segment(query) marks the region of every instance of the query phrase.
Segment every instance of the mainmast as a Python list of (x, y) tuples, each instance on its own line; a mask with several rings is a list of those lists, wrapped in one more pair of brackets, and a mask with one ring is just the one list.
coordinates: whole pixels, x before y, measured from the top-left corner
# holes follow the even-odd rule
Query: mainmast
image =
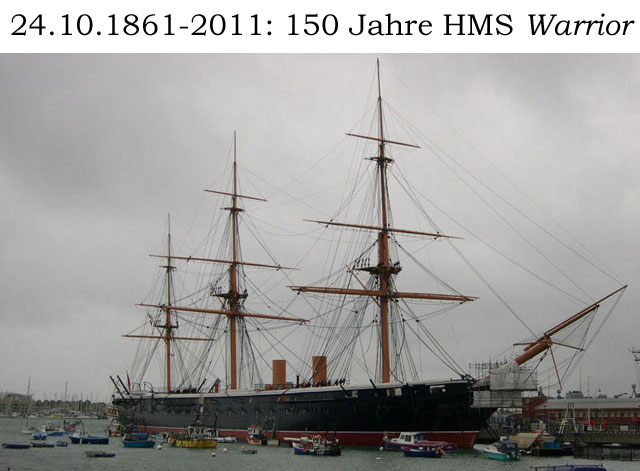
[(237, 265), (237, 243), (238, 213), (243, 210), (237, 207), (237, 160), (236, 133), (234, 130), (233, 150), (234, 154), (233, 171), (233, 185), (232, 206), (226, 209), (230, 211), (232, 222), (232, 262), (229, 268), (229, 290), (228, 295), (229, 309), (232, 314), (228, 317), (230, 329), (230, 369), (231, 381), (230, 388), (233, 390), (237, 389), (237, 330), (238, 304), (240, 300), (246, 298), (246, 295), (241, 296), (238, 292)]
[(379, 60), (377, 60), (378, 105), (379, 113), (379, 152), (376, 160), (380, 178), (381, 224), (382, 229), (379, 233), (378, 240), (378, 267), (380, 267), (377, 275), (380, 281), (380, 291), (385, 294), (380, 297), (380, 318), (381, 340), (382, 362), (382, 381), (387, 384), (390, 380), (389, 332), (389, 322), (388, 318), (389, 302), (389, 283), (391, 275), (389, 256), (388, 235), (386, 180), (386, 165), (382, 102), (381, 93)]
[(376, 162), (376, 170), (379, 180), (380, 226), (372, 226), (334, 222), (320, 221), (313, 221), (321, 224), (377, 231), (378, 261), (377, 266), (360, 267), (356, 270), (366, 271), (378, 278), (377, 290), (345, 288), (301, 286), (291, 286), (290, 288), (299, 292), (362, 296), (370, 296), (376, 298), (379, 309), (381, 365), (381, 379), (383, 383), (389, 383), (391, 379), (390, 344), (389, 337), (390, 324), (389, 315), (389, 299), (423, 299), (461, 302), (472, 301), (477, 298), (455, 294), (414, 293), (398, 292), (392, 289), (392, 277), (401, 271), (399, 264), (391, 264), (389, 250), (389, 243), (390, 233), (401, 233), (438, 238), (457, 238), (436, 233), (430, 233), (400, 229), (390, 228), (388, 210), (387, 166), (394, 161), (386, 155), (386, 145), (390, 144), (418, 148), (419, 146), (385, 139), (380, 74), (380, 65), (378, 59), (376, 70), (377, 74), (378, 96), (377, 100), (378, 114), (378, 137), (359, 135), (350, 133), (346, 135), (369, 140), (374, 140), (378, 142), (378, 155), (367, 159)]

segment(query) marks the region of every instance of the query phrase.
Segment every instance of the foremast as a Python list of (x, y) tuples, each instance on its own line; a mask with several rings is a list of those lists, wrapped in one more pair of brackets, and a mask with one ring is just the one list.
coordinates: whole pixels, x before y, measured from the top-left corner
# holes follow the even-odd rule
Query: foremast
[[(162, 339), (165, 343), (167, 382), (167, 392), (172, 392), (171, 373), (171, 343), (176, 340), (193, 341), (215, 341), (210, 338), (179, 337), (172, 334), (178, 326), (171, 323), (171, 312), (178, 312), (223, 315), (227, 317), (229, 329), (229, 389), (234, 390), (238, 389), (238, 376), (239, 368), (237, 355), (238, 347), (238, 324), (240, 319), (247, 318), (269, 319), (303, 323), (308, 321), (302, 318), (270, 315), (246, 312), (244, 308), (244, 301), (248, 296), (246, 290), (240, 293), (240, 272), (239, 267), (246, 266), (270, 268), (278, 270), (291, 268), (278, 265), (245, 262), (240, 259), (239, 234), (239, 224), (238, 215), (245, 210), (238, 205), (238, 199), (247, 199), (257, 201), (267, 201), (261, 198), (238, 194), (237, 157), (237, 145), (236, 134), (234, 131), (233, 144), (233, 164), (232, 193), (206, 189), (203, 191), (231, 197), (231, 205), (221, 209), (229, 211), (231, 223), (231, 260), (227, 260), (193, 257), (173, 256), (171, 253), (169, 233), (167, 255), (150, 255), (154, 257), (166, 258), (167, 284), (168, 294), (166, 304), (138, 304), (139, 306), (156, 308), (164, 311), (166, 323), (162, 325), (151, 322), (158, 331), (158, 335), (124, 335), (124, 337)], [(222, 309), (213, 309), (173, 305), (171, 297), (172, 283), (172, 272), (175, 268), (172, 264), (172, 260), (206, 262), (229, 265), (228, 271), (229, 275), (227, 292), (220, 292), (212, 288), (210, 294), (222, 299)]]
[(380, 219), (379, 226), (373, 226), (325, 221), (313, 221), (323, 225), (327, 225), (377, 231), (378, 263), (374, 266), (354, 268), (356, 270), (365, 271), (377, 278), (377, 289), (369, 289), (358, 279), (362, 289), (307, 286), (289, 286), (293, 290), (299, 292), (331, 294), (355, 296), (369, 296), (374, 298), (379, 309), (380, 332), (381, 378), (383, 383), (391, 382), (390, 344), (389, 335), (390, 326), (389, 313), (389, 302), (393, 299), (422, 299), (461, 302), (474, 301), (475, 297), (453, 294), (421, 293), (398, 292), (393, 287), (393, 277), (401, 271), (400, 265), (391, 263), (389, 247), (389, 241), (391, 233), (402, 233), (437, 238), (457, 238), (437, 233), (431, 233), (393, 228), (390, 223), (390, 208), (387, 183), (387, 167), (395, 161), (387, 155), (386, 148), (387, 144), (418, 148), (420, 146), (386, 139), (384, 131), (384, 125), (380, 73), (380, 65), (378, 59), (376, 70), (378, 96), (377, 100), (378, 116), (378, 137), (347, 133), (347, 135), (358, 138), (377, 141), (378, 151), (376, 156), (367, 159), (376, 162), (376, 171), (379, 182)]

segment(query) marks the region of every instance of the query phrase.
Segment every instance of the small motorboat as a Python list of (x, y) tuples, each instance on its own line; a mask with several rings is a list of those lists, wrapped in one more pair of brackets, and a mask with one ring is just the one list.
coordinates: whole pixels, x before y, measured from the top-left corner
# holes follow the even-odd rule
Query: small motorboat
[(515, 441), (503, 439), (486, 448), (485, 447), (484, 451), (488, 458), (503, 461), (514, 461), (520, 459), (520, 451), (518, 445)]
[(175, 435), (169, 438), (169, 442), (171, 446), (183, 448), (216, 448), (218, 444), (216, 437), (216, 432), (214, 428), (205, 426), (198, 423), (188, 427), (186, 435)]
[(41, 430), (41, 432), (45, 433), (49, 436), (61, 436), (65, 433), (61, 426), (58, 425), (52, 422), (49, 422), (43, 426)]
[(263, 432), (261, 425), (249, 425), (247, 433), (247, 443), (254, 445), (267, 445), (267, 439)]
[(117, 453), (98, 451), (93, 450), (91, 451), (86, 451), (85, 453), (86, 457), (95, 458), (106, 458), (115, 457)]
[(68, 446), (69, 442), (63, 440), (59, 440), (54, 444), (58, 447), (64, 447)]
[(383, 437), (383, 446), (385, 450), (392, 451), (403, 451), (403, 447), (426, 446), (432, 446), (441, 447), (446, 452), (450, 452), (455, 451), (455, 445), (451, 443), (443, 441), (426, 440), (424, 432), (403, 432), (396, 438)]
[(326, 456), (341, 456), (341, 448), (337, 439), (331, 440), (327, 440), (327, 438), (319, 435), (315, 435), (311, 437), (301, 437), (298, 441), (294, 441), (292, 444), (294, 450), (294, 454), (301, 455)]
[(444, 451), (443, 447), (435, 445), (416, 445), (412, 446), (406, 446), (401, 449), (404, 455), (404, 456), (411, 457), (438, 458), (442, 457), (444, 455)]
[(37, 431), (32, 434), (32, 439), (35, 440), (46, 440), (48, 435), (47, 436), (47, 432), (39, 431)]
[(6, 449), (24, 449), (31, 448), (31, 444), (19, 443), (4, 443), (3, 442), (2, 447)]
[(131, 448), (154, 448), (156, 443), (152, 438), (151, 440), (149, 433), (143, 432), (126, 432), (123, 437), (122, 443), (124, 447)]
[(85, 444), (104, 445), (108, 445), (109, 441), (109, 437), (94, 436), (83, 432), (81, 433), (73, 433), (68, 436), (72, 444)]

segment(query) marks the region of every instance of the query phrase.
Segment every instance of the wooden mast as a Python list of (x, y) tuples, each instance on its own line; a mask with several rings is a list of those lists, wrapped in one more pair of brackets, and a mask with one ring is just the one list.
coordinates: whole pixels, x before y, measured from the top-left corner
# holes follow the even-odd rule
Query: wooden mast
[(382, 363), (382, 380), (384, 384), (390, 382), (389, 326), (388, 312), (389, 310), (389, 282), (391, 274), (389, 269), (390, 265), (389, 257), (388, 236), (386, 181), (386, 166), (382, 103), (381, 92), (379, 59), (377, 65), (378, 99), (379, 123), (379, 154), (377, 160), (380, 182), (381, 222), (382, 229), (379, 233), (378, 239), (378, 267), (380, 267), (378, 274), (380, 291), (384, 294), (379, 298), (380, 308), (380, 320)]
[(165, 310), (166, 314), (165, 339), (166, 361), (166, 370), (167, 392), (171, 393), (171, 334), (172, 330), (171, 317), (171, 310), (170, 308), (172, 304), (171, 296), (172, 284), (172, 277), (171, 273), (174, 268), (171, 264), (171, 244), (170, 221), (170, 215), (168, 215), (168, 229), (167, 252), (167, 263), (166, 267), (167, 273), (167, 303), (168, 309)]
[(237, 225), (238, 227), (237, 215), (240, 210), (237, 205), (237, 173), (236, 150), (236, 133), (234, 130), (234, 138), (233, 142), (234, 150), (233, 175), (233, 184), (232, 207), (230, 208), (232, 221), (232, 262), (229, 268), (229, 309), (233, 315), (228, 316), (230, 328), (230, 369), (231, 381), (230, 388), (233, 390), (237, 389), (237, 325), (238, 303), (239, 299), (238, 295), (237, 270)]
[(367, 289), (363, 285), (362, 289), (308, 286), (289, 286), (292, 290), (300, 292), (359, 296), (370, 296), (376, 298), (376, 303), (379, 307), (380, 319), (381, 378), (383, 383), (389, 383), (391, 379), (390, 347), (389, 334), (390, 325), (389, 316), (389, 299), (423, 299), (453, 302), (468, 302), (478, 298), (457, 294), (413, 293), (394, 291), (391, 282), (392, 277), (401, 271), (401, 267), (397, 265), (391, 265), (389, 250), (389, 238), (391, 233), (397, 233), (438, 238), (458, 238), (441, 234), (390, 228), (388, 212), (387, 165), (394, 160), (386, 156), (386, 144), (390, 144), (418, 148), (420, 146), (385, 139), (379, 60), (376, 67), (378, 91), (377, 105), (378, 111), (378, 137), (347, 133), (347, 135), (378, 142), (378, 155), (367, 159), (376, 162), (378, 176), (380, 188), (380, 226), (375, 226), (343, 223), (331, 221), (312, 221), (327, 226), (349, 227), (356, 229), (372, 230), (378, 232), (378, 260), (376, 266), (364, 267), (357, 268), (357, 270), (366, 271), (378, 278), (378, 289)]
[[(238, 389), (238, 361), (237, 356), (238, 318), (251, 318), (266, 319), (304, 323), (309, 321), (302, 318), (244, 312), (241, 301), (247, 297), (247, 292), (239, 293), (239, 266), (247, 266), (282, 270), (287, 269), (294, 270), (296, 269), (277, 265), (239, 261), (238, 214), (244, 210), (238, 206), (238, 199), (243, 198), (258, 201), (267, 201), (261, 198), (238, 194), (237, 157), (236, 132), (234, 132), (233, 147), (233, 189), (231, 193), (205, 189), (205, 192), (231, 196), (231, 206), (223, 209), (230, 211), (232, 228), (232, 247), (231, 260), (176, 256), (171, 253), (170, 232), (168, 238), (168, 255), (149, 255), (153, 257), (167, 258), (167, 265), (161, 266), (167, 270), (167, 304), (138, 304), (138, 306), (155, 308), (165, 311), (165, 324), (161, 325), (155, 322), (149, 315), (152, 326), (158, 331), (158, 335), (149, 335), (127, 334), (122, 337), (146, 339), (157, 339), (165, 341), (166, 351), (167, 391), (171, 392), (171, 340), (177, 340), (214, 342), (213, 338), (205, 338), (174, 336), (171, 332), (179, 327), (171, 323), (172, 312), (181, 312), (222, 315), (228, 316), (229, 328), (229, 359), (230, 381), (229, 388)], [(172, 288), (171, 272), (176, 268), (172, 264), (172, 260), (177, 260), (220, 263), (229, 265), (229, 286), (227, 292), (220, 292), (211, 287), (210, 295), (226, 299), (222, 309), (212, 309), (193, 307), (174, 306), (171, 294)]]

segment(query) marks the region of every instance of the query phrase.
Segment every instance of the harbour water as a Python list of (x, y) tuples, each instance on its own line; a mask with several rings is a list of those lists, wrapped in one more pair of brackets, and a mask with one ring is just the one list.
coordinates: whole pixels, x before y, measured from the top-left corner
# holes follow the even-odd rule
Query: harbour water
[[(245, 443), (220, 444), (216, 450), (207, 449), (199, 450), (173, 448), (165, 444), (159, 449), (142, 449), (122, 448), (121, 437), (111, 437), (108, 445), (71, 445), (63, 447), (18, 450), (0, 449), (0, 470), (50, 470), (54, 471), (81, 470), (127, 470), (178, 471), (222, 469), (226, 471), (256, 469), (261, 471), (306, 470), (326, 471), (332, 469), (363, 471), (407, 471), (428, 469), (432, 471), (482, 471), (503, 470), (524, 471), (536, 466), (547, 466), (571, 463), (600, 463), (592, 460), (575, 460), (571, 457), (555, 458), (544, 458), (524, 456), (521, 461), (506, 463), (487, 459), (477, 445), (477, 450), (457, 451), (439, 459), (419, 458), (407, 458), (397, 452), (383, 452), (374, 448), (343, 447), (341, 457), (296, 456), (290, 447), (255, 447), (257, 454), (240, 454)], [(31, 443), (31, 436), (19, 433), (24, 424), (23, 420), (2, 418), (0, 422), (0, 442)], [(608, 471), (629, 471), (638, 469), (638, 462), (603, 461)], [(86, 431), (96, 435), (105, 435), (106, 420), (84, 420)], [(112, 458), (86, 458), (84, 452), (88, 450), (109, 451), (117, 454)], [(47, 438), (52, 443), (60, 439), (68, 440), (67, 436)], [(30, 425), (43, 425), (46, 421), (30, 420)]]

